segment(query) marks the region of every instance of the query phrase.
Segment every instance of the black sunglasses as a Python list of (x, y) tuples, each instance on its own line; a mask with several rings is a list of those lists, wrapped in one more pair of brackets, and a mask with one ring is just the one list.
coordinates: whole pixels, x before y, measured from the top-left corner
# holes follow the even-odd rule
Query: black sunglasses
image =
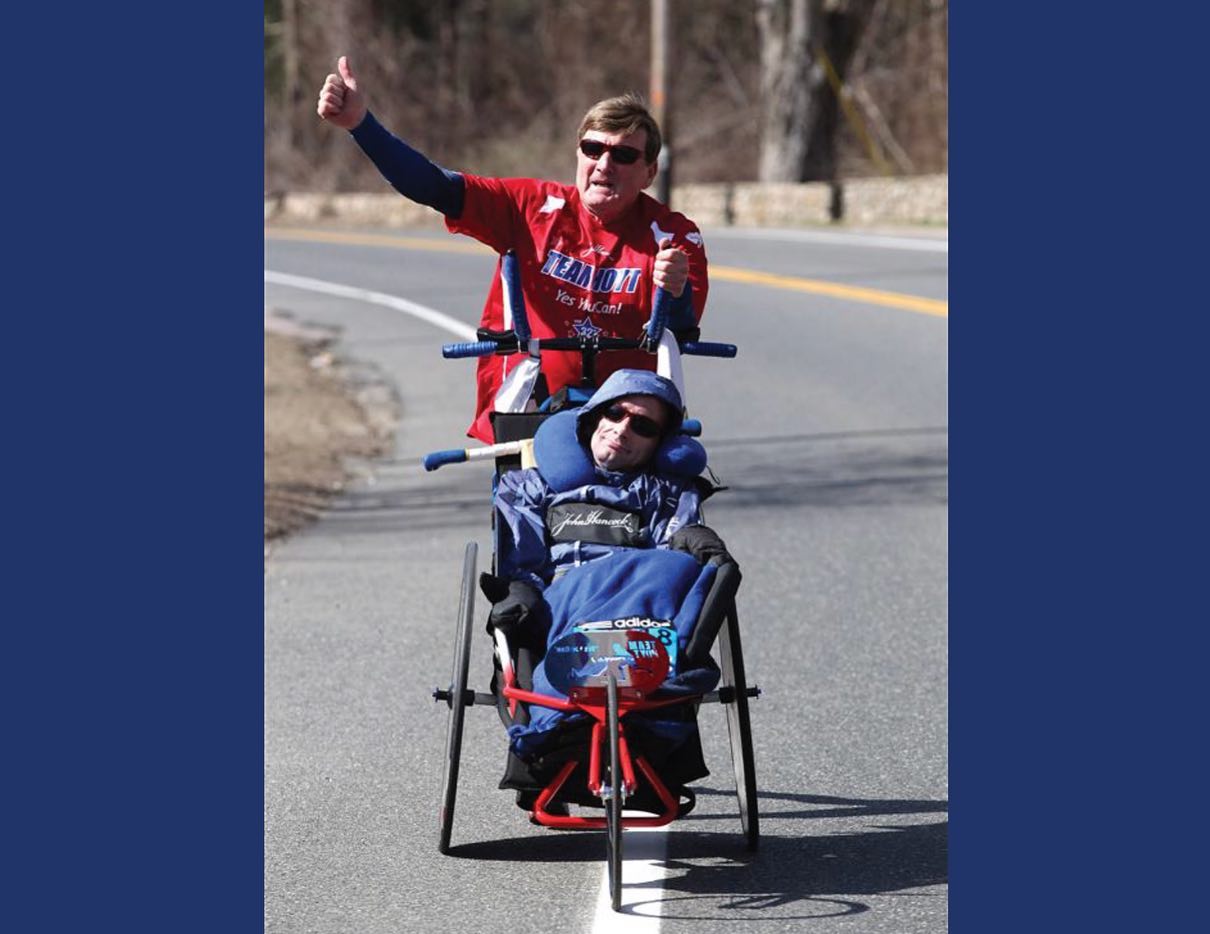
[(631, 413), (625, 410), (621, 404), (614, 403), (603, 411), (602, 417), (615, 424), (619, 424), (628, 419), (630, 429), (637, 435), (644, 438), (654, 438), (659, 436), (664, 432), (664, 427), (654, 420), (646, 416)]
[(579, 144), (580, 151), (590, 159), (599, 159), (607, 150), (612, 156), (613, 160), (619, 164), (627, 165), (635, 163), (643, 153), (638, 149), (630, 146), (620, 145), (609, 145), (598, 140), (582, 139)]

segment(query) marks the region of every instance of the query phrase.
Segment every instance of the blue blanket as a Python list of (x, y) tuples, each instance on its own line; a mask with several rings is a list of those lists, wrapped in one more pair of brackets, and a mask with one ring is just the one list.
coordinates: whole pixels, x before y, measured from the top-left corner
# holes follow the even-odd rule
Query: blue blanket
[[(549, 647), (581, 623), (638, 616), (671, 621), (682, 649), (687, 644), (715, 575), (715, 566), (702, 566), (686, 553), (664, 549), (625, 549), (574, 568), (552, 583), (544, 593), (553, 623), (546, 643)], [(514, 724), (508, 728), (511, 751), (526, 760), (539, 753), (551, 732), (563, 723), (587, 718), (582, 714), (571, 714), (531, 704), (529, 725)], [(713, 689), (719, 678), (717, 668), (683, 669), (681, 653), (677, 653), (677, 668), (671, 671), (662, 689), (682, 693), (702, 693)], [(645, 718), (648, 727), (673, 744), (685, 738), (694, 725), (681, 721), (661, 721), (653, 717)], [(534, 670), (534, 692), (565, 698), (549, 681), (542, 662)]]

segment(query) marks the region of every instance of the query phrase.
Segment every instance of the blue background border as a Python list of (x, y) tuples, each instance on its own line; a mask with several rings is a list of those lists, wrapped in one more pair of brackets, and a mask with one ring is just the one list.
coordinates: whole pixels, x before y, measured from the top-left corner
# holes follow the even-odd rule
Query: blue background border
[(951, 731), (950, 918), (954, 932), (1193, 930), (1203, 864), (1205, 773), (1192, 747), (1205, 747), (1204, 636), (1205, 510), (1205, 254), (1206, 186), (1190, 161), (1204, 110), (1200, 12), (1167, 15), (1090, 5), (992, 6), (954, 10), (951, 41)]
[(13, 931), (38, 928), (203, 931), (259, 930), (263, 923), (262, 340), (262, 12), (257, 4), (190, 9), (145, 3), (5, 11), (10, 90), (3, 154), (6, 241), (6, 534), (5, 676), (10, 870), (6, 919)]
[[(263, 782), (261, 327), (262, 27), (258, 5), (186, 11), (156, 3), (7, 13), (10, 85), (6, 144), (6, 367), (7, 696), (11, 912), (79, 931), (107, 918), (125, 929), (240, 930), (262, 924)], [(1095, 5), (963, 7), (951, 20), (951, 929), (959, 931), (1184, 929), (1196, 914), (1204, 836), (1204, 668), (1205, 370), (1203, 75), (1200, 11), (1123, 13)]]

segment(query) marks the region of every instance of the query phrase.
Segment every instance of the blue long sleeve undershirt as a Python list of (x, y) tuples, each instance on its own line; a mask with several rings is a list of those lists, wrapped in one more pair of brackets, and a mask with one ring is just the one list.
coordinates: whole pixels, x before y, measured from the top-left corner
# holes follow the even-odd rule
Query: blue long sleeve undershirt
[(464, 203), (465, 181), (460, 173), (442, 168), (392, 134), (378, 122), (371, 112), (367, 112), (365, 118), (350, 134), (389, 183), (402, 195), (418, 203), (432, 207), (449, 218), (456, 219), (461, 215)]

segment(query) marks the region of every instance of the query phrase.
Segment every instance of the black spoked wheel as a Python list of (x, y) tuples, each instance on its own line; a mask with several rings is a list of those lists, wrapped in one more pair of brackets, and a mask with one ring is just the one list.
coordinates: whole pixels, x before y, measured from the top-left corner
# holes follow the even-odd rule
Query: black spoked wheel
[(733, 702), (725, 705), (742, 830), (749, 850), (756, 850), (759, 842), (759, 815), (748, 695), (738, 620), (734, 605), (728, 613), (726, 622), (719, 635), (719, 641), (723, 684), (734, 690)]
[(607, 692), (607, 726), (610, 750), (609, 783), (611, 794), (605, 803), (607, 838), (608, 878), (612, 910), (619, 911), (621, 906), (622, 878), (622, 814), (623, 782), (620, 764), (620, 723), (616, 677), (612, 672), (609, 677)]
[(449, 852), (455, 806), (465, 712), (465, 696), (467, 688), (474, 608), (474, 588), (477, 559), (477, 543), (471, 542), (466, 546), (455, 635), (455, 652), (450, 688), (449, 713), (447, 724), (447, 739), (439, 818), (440, 826), (439, 850), (443, 855)]

